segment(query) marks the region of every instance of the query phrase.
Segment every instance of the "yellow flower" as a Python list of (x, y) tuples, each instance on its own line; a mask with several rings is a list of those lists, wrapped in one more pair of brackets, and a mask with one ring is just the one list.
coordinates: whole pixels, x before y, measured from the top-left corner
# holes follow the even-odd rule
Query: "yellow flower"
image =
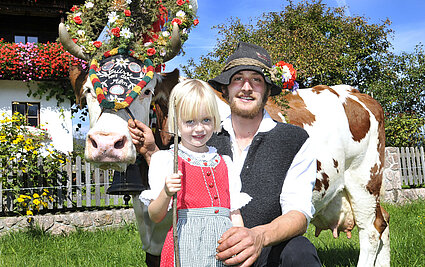
[(39, 154), (38, 153), (38, 151), (34, 150), (33, 153), (35, 155)]
[(26, 214), (29, 215), (33, 215), (33, 212), (31, 210), (27, 210)]
[(48, 203), (46, 202), (42, 202), (44, 201), (41, 202), (44, 208), (47, 208)]
[(27, 145), (31, 145), (33, 141), (32, 139), (28, 138), (25, 140), (25, 142)]
[(24, 201), (24, 199), (20, 197), (16, 200), (20, 203)]
[(39, 198), (39, 194), (35, 193), (33, 194), (33, 198)]
[(48, 189), (43, 189), (44, 192), (49, 193)]
[(40, 200), (39, 199), (35, 199), (34, 198), (33, 203), (38, 206), (40, 204)]

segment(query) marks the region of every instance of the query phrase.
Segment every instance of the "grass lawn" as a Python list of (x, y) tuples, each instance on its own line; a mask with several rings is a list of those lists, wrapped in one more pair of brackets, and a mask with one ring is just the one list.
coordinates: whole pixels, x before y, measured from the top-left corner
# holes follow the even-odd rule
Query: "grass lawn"
[[(136, 227), (133, 223), (122, 228), (107, 231), (85, 232), (81, 231), (65, 236), (52, 236), (37, 229), (0, 236), (0, 266), (136, 266), (144, 266), (144, 254), (141, 248), (141, 244)], [(402, 206), (384, 204), (385, 209), (390, 213), (391, 265), (395, 267), (403, 266), (425, 266), (425, 201), (418, 201)], [(338, 239), (334, 239), (330, 231), (322, 232), (317, 239), (314, 235), (314, 226), (310, 226), (306, 235), (316, 247), (323, 266), (356, 266), (359, 250), (359, 244), (357, 227), (353, 232), (353, 237), (348, 240), (343, 232)]]

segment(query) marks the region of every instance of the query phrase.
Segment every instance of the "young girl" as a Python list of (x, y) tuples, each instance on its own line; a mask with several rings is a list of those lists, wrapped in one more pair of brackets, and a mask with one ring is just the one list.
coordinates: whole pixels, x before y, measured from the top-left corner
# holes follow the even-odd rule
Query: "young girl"
[[(178, 174), (173, 174), (173, 147), (169, 150), (157, 151), (151, 158), (149, 172), (149, 183), (152, 190), (143, 191), (139, 198), (147, 204), (150, 218), (156, 223), (161, 222), (172, 206), (172, 195), (177, 192), (178, 221), (177, 225), (179, 248), (181, 266), (225, 266), (222, 262), (215, 259), (217, 243), (222, 234), (232, 226), (243, 226), (243, 221), (239, 209), (250, 201), (250, 196), (240, 192), (241, 184), (239, 176), (232, 171), (232, 163), (230, 157), (218, 155), (214, 147), (208, 147), (206, 144), (214, 132), (218, 131), (220, 126), (220, 118), (214, 93), (211, 87), (205, 82), (198, 80), (185, 80), (174, 87), (170, 96), (168, 122), (170, 132), (173, 132), (174, 117), (173, 113), (175, 103), (178, 128), (181, 139), (178, 149)], [(173, 230), (170, 226), (161, 255), (161, 266), (174, 266)]]

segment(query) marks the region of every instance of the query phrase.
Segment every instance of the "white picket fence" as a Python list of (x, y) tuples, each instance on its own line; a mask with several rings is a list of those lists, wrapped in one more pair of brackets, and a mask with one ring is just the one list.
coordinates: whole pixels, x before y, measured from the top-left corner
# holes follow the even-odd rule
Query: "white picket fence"
[[(49, 202), (47, 209), (52, 210), (63, 210), (81, 208), (116, 206), (124, 205), (123, 197), (118, 195), (112, 195), (106, 194), (106, 190), (110, 186), (113, 174), (112, 170), (101, 170), (97, 168), (93, 169), (90, 165), (90, 163), (82, 162), (81, 157), (77, 156), (74, 164), (70, 157), (64, 168), (67, 174), (66, 183), (53, 187), (47, 187), (48, 191), (56, 190), (57, 196), (54, 202)], [(15, 206), (14, 202), (15, 196), (11, 189), (4, 189), (0, 178), (0, 213), (12, 212)], [(25, 193), (40, 192), (43, 188), (30, 187), (32, 188), (20, 188), (20, 192)]]
[(414, 186), (425, 185), (425, 156), (423, 147), (403, 147), (399, 149), (399, 154), (400, 156), (402, 185)]
[[(67, 178), (65, 184), (56, 186), (56, 187), (46, 189), (53, 190), (57, 190), (57, 197), (53, 203), (49, 203), (47, 209), (52, 210), (64, 210), (76, 208), (118, 206), (124, 205), (123, 197), (118, 195), (112, 195), (106, 194), (106, 190), (110, 185), (112, 179), (113, 171), (109, 170), (92, 169), (89, 163), (82, 162), (81, 158), (77, 157), (73, 165), (69, 159), (64, 167), (67, 174)], [(425, 156), (423, 147), (404, 147), (397, 150), (400, 158), (400, 165), (401, 181), (402, 185), (413, 186), (425, 185)], [(13, 210), (14, 206), (14, 195), (10, 189), (4, 189), (0, 178), (0, 213), (5, 213)], [(40, 188), (21, 188), (20, 191), (29, 193), (35, 190), (40, 190)]]

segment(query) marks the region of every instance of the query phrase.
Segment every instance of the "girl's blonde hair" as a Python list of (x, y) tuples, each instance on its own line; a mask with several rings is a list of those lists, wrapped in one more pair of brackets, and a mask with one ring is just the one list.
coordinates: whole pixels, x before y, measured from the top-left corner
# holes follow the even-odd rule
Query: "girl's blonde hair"
[(214, 125), (214, 131), (216, 132), (220, 130), (220, 117), (214, 91), (208, 83), (197, 79), (189, 79), (177, 84), (172, 90), (169, 101), (168, 118), (168, 128), (170, 133), (174, 133), (174, 122), (175, 118), (174, 111), (174, 104), (176, 107), (176, 113), (178, 121), (185, 121), (195, 119), (199, 119), (201, 112), (205, 110), (206, 113), (211, 115)]

